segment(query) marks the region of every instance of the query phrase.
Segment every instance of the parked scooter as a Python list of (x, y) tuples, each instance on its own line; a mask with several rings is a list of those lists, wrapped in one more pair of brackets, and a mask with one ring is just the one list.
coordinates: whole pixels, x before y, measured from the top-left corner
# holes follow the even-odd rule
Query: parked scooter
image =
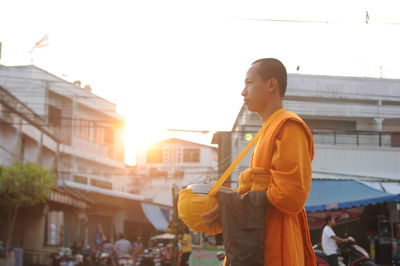
[[(378, 266), (370, 258), (366, 250), (361, 247), (362, 246), (357, 245), (355, 240), (352, 237), (351, 240), (344, 244), (339, 246), (340, 252), (342, 256), (339, 262), (339, 266)], [(316, 257), (318, 266), (328, 266), (330, 265), (327, 257), (322, 250), (321, 244), (316, 244), (318, 245), (314, 245), (314, 250)]]
[(161, 249), (155, 248), (146, 248), (142, 254), (140, 254), (137, 260), (136, 262), (135, 260), (135, 266), (160, 266), (162, 261), (162, 258)]
[(70, 248), (62, 247), (60, 248), (59, 249), (57, 253), (55, 253), (51, 254), (51, 261), (52, 259), (51, 265), (54, 266), (74, 266), (78, 265), (79, 259), (78, 257), (73, 256)]
[(128, 255), (123, 255), (125, 256), (119, 256), (117, 259), (117, 265), (120, 266), (132, 266), (134, 265), (132, 256)]
[(97, 266), (96, 257), (96, 251), (91, 248), (90, 246), (86, 246), (81, 249), (81, 253), (83, 261), (80, 265), (85, 266)]

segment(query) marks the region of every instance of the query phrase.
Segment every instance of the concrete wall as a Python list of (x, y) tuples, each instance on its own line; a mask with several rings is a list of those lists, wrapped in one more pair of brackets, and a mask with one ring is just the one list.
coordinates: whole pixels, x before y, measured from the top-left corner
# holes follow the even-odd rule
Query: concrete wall
[(381, 99), (390, 100), (400, 96), (400, 81), (392, 79), (365, 78), (353, 77), (329, 76), (308, 75), (293, 74), (288, 74), (288, 82), (287, 95), (318, 97), (332, 98), (363, 99), (377, 100)]
[(395, 177), (400, 180), (400, 148), (393, 148), (357, 146), (346, 147), (344, 146), (316, 145), (315, 150), (315, 156), (313, 164), (313, 171), (322, 171), (342, 173), (351, 173), (370, 176), (385, 176), (389, 175)]

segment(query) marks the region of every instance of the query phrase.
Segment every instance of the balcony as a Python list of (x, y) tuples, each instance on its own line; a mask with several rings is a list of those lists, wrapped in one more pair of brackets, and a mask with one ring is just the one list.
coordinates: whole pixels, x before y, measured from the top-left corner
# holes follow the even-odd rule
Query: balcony
[(336, 145), (359, 146), (389, 147), (400, 147), (400, 132), (392, 132), (364, 131), (356, 131), (334, 130), (313, 130), (314, 144)]

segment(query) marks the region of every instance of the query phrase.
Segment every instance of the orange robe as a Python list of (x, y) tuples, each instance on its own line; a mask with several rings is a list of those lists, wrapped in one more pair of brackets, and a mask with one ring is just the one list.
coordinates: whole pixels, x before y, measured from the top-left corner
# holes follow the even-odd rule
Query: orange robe
[(267, 210), (265, 221), (265, 252), (264, 265), (273, 266), (312, 266), (317, 264), (310, 239), (306, 213), (304, 207), (311, 187), (312, 173), (311, 164), (313, 157), (313, 142), (311, 133), (307, 126), (298, 116), (290, 112), (286, 111), (274, 117), (271, 123), (259, 140), (253, 153), (249, 170), (265, 169), (265, 174), (255, 173), (250, 181), (246, 179), (246, 173), (240, 176), (238, 192), (242, 194), (250, 190), (265, 190), (270, 204)]

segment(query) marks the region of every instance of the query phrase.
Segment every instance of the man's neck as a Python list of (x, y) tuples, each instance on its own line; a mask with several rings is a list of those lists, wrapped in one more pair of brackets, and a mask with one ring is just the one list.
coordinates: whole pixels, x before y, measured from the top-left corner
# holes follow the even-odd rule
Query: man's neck
[(262, 119), (264, 122), (268, 120), (268, 119), (273, 113), (282, 108), (283, 108), (283, 105), (281, 101), (280, 102), (276, 102), (275, 104), (268, 106), (261, 112), (259, 114)]

